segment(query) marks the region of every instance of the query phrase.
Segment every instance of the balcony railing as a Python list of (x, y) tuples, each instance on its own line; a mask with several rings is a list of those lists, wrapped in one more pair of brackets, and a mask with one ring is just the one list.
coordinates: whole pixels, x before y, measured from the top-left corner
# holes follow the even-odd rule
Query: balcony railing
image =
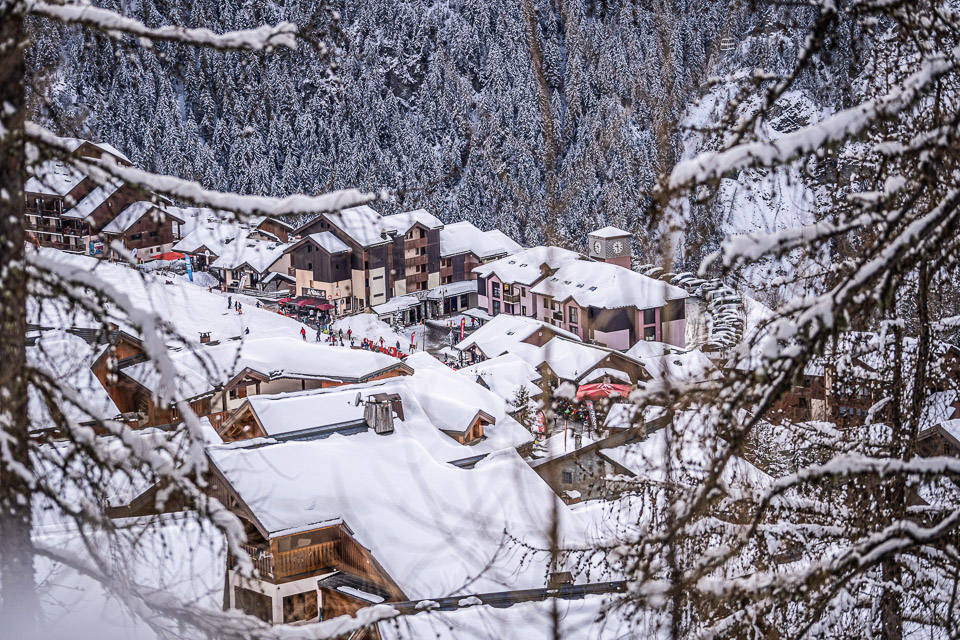
[(347, 535), (341, 534), (340, 538), (308, 546), (288, 550), (272, 554), (268, 548), (247, 544), (242, 545), (247, 552), (254, 567), (262, 578), (275, 581), (291, 579), (318, 573), (325, 570), (340, 568), (346, 568), (366, 576), (373, 570), (361, 547)]
[(428, 245), (428, 238), (420, 238), (416, 239), (406, 239), (404, 242), (404, 249), (417, 249), (425, 247)]
[(519, 292), (514, 292), (512, 293), (503, 293), (503, 301), (507, 303), (519, 303), (521, 298)]
[(428, 261), (428, 255), (420, 255), (415, 257), (405, 259), (405, 267), (408, 269), (418, 266), (422, 265), (426, 265)]

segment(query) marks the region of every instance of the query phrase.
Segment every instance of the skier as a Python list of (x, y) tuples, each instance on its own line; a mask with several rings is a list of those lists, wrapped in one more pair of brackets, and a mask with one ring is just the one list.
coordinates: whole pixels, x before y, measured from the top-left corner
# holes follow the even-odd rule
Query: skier
[(249, 335), (250, 331), (248, 326), (245, 330), (245, 335)]
[(305, 328), (301, 327), (301, 331), (300, 331), (303, 341), (306, 341), (306, 333)]
[(348, 328), (347, 335), (348, 339), (352, 340), (352, 329), (350, 328)]
[(341, 340), (342, 342), (343, 332), (342, 328), (341, 327), (338, 331), (338, 336)]
[(228, 296), (228, 307), (227, 305), (228, 310), (233, 307), (232, 298), (232, 296)]
[(322, 334), (321, 330), (318, 326), (316, 334), (316, 338), (315, 340), (316, 342), (320, 342), (322, 338), (321, 339)]
[(257, 300), (256, 305), (257, 308), (261, 308), (262, 306), (262, 305), (260, 301), (261, 300)]
[(237, 310), (238, 314), (242, 314), (242, 303), (241, 305), (238, 301), (237, 306)]

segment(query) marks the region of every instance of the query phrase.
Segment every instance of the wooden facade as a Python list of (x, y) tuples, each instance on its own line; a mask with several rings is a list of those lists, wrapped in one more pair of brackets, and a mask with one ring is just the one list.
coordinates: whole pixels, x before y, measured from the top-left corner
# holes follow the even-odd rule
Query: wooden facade
[(494, 417), (482, 411), (478, 411), (465, 430), (461, 431), (441, 428), (443, 433), (456, 440), (459, 444), (466, 445), (470, 445), (475, 444), (484, 438), (484, 430), (485, 426), (493, 425), (496, 421)]

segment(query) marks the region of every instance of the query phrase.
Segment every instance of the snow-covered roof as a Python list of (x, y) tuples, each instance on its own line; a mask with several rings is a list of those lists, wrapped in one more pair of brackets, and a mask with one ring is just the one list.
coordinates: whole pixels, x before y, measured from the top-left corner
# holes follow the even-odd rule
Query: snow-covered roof
[(495, 274), (501, 281), (512, 284), (531, 285), (542, 277), (541, 265), (545, 265), (551, 270), (556, 269), (567, 263), (582, 259), (581, 255), (573, 251), (551, 246), (539, 246), (520, 251), (514, 254), (475, 268), (473, 272), (482, 277), (489, 277)]
[(440, 232), (440, 249), (441, 257), (445, 258), (469, 252), (473, 253), (482, 260), (486, 260), (502, 256), (510, 255), (520, 251), (522, 247), (499, 230), (482, 231), (471, 223), (466, 221), (446, 225)]
[(528, 338), (536, 332), (547, 329), (558, 335), (567, 337), (573, 340), (579, 340), (578, 335), (529, 317), (499, 314), (479, 328), (464, 340), (457, 344), (456, 348), (462, 351), (476, 345), (489, 359), (511, 351), (515, 346)]
[[(254, 298), (233, 294), (232, 301), (243, 302), (243, 315), (227, 310), (228, 294), (208, 291), (207, 287), (189, 282), (186, 277), (160, 277), (118, 264), (89, 257), (70, 254), (51, 249), (42, 248), (29, 250), (28, 259), (65, 273), (74, 273), (79, 282), (90, 281), (99, 286), (108, 286), (124, 297), (135, 317), (145, 317), (149, 314), (156, 315), (178, 332), (181, 340), (169, 338), (169, 342), (198, 344), (200, 332), (208, 332), (213, 341), (242, 336), (248, 328), (250, 338), (285, 336), (299, 338), (301, 327), (312, 330), (294, 319), (263, 309), (256, 309)], [(31, 297), (28, 301), (28, 322), (47, 327), (100, 327), (100, 321), (70, 308), (60, 299), (45, 299), (42, 305)], [(132, 327), (127, 314), (121, 314), (111, 308), (109, 318), (129, 333), (136, 335), (139, 331)]]
[(386, 302), (372, 307), (373, 312), (379, 316), (390, 314), (418, 306), (421, 301), (417, 295), (413, 294), (398, 296), (392, 298)]
[(441, 285), (430, 290), (426, 293), (426, 298), (430, 300), (442, 300), (449, 297), (476, 292), (477, 290), (477, 283), (473, 280), (466, 280), (462, 281), (447, 284)]
[(25, 193), (37, 193), (47, 195), (66, 196), (86, 177), (75, 168), (59, 160), (50, 159), (43, 162), (37, 167), (27, 169), (33, 176), (28, 178), (24, 186)]
[[(522, 446), (532, 440), (531, 434), (507, 414), (502, 399), (480, 385), (447, 367), (428, 354), (418, 353), (409, 357), (405, 363), (414, 369), (415, 374), (338, 387), (272, 395), (253, 396), (247, 401), (256, 414), (268, 436), (277, 436), (303, 431), (311, 431), (363, 419), (363, 406), (353, 405), (358, 392), (364, 398), (374, 394), (399, 394), (403, 406), (404, 420), (395, 420), (395, 428), (416, 438), (437, 461), (449, 462), (504, 449)], [(465, 432), (481, 410), (496, 421), (485, 427), (484, 440), (469, 446), (460, 444), (442, 431)], [(369, 353), (356, 349), (353, 353)]]
[[(234, 341), (175, 352), (170, 356), (184, 381), (177, 394), (182, 398), (191, 398), (213, 390), (247, 369), (272, 380), (283, 378), (338, 381), (359, 381), (398, 366), (401, 362), (385, 354), (362, 350), (355, 350), (304, 341), (299, 337), (267, 337)], [(159, 388), (160, 377), (152, 363), (146, 362), (123, 368), (122, 372), (149, 390), (168, 396), (167, 390)]]
[(215, 256), (223, 255), (231, 243), (245, 241), (250, 234), (249, 230), (241, 227), (235, 223), (217, 220), (216, 218), (207, 218), (203, 213), (196, 217), (191, 230), (185, 233), (183, 238), (172, 247), (174, 251), (193, 253), (205, 249)]
[(328, 221), (341, 230), (362, 247), (368, 247), (391, 242), (390, 237), (385, 237), (382, 232), (389, 229), (383, 222), (383, 216), (368, 205), (363, 205), (345, 209), (338, 212), (322, 214)]
[[(516, 355), (507, 353), (461, 369), (457, 372), (472, 380), (481, 379), (492, 392), (508, 403), (512, 400), (519, 389), (524, 387), (532, 398), (542, 393), (536, 383), (541, 376), (534, 366)], [(508, 404), (506, 410), (511, 411), (516, 408)]]
[(939, 392), (931, 393), (926, 397), (919, 424), (921, 430), (926, 428), (935, 426), (944, 422), (956, 418), (957, 406), (959, 393), (955, 390)]
[[(656, 483), (666, 483), (668, 466), (672, 469), (671, 481), (675, 483), (691, 485), (700, 481), (706, 475), (723, 445), (706, 425), (704, 416), (699, 411), (684, 411), (676, 414), (674, 426), (669, 425), (648, 435), (644, 440), (601, 451), (603, 455), (645, 480)], [(720, 482), (728, 491), (761, 490), (768, 488), (773, 484), (773, 478), (746, 460), (737, 456), (731, 456), (721, 472)], [(669, 447), (667, 440), (667, 429), (671, 429)]]
[(328, 253), (332, 255), (350, 251), (349, 247), (332, 233), (328, 231), (316, 233), (307, 236), (308, 239), (325, 250)]
[(217, 258), (210, 266), (216, 268), (234, 270), (246, 265), (261, 275), (282, 258), (289, 245), (283, 243), (259, 241), (248, 237), (242, 240), (238, 240), (223, 247)]
[(334, 435), (322, 440), (288, 442), (255, 448), (227, 446), (208, 448), (209, 456), (270, 535), (281, 535), (343, 522), (409, 598), (419, 599), (443, 594), (543, 587), (550, 554), (530, 553), (505, 540), (505, 533), (535, 548), (549, 548), (548, 531), (554, 509), (558, 509), (560, 536), (566, 545), (582, 539), (582, 525), (514, 450), (505, 450), (489, 456), (471, 469), (462, 469), (436, 460), (416, 437), (402, 426), (386, 437), (369, 431), (348, 436)]
[(631, 383), (629, 375), (622, 371), (610, 368), (596, 368), (580, 380), (581, 385), (601, 381), (605, 378), (609, 377), (612, 381), (620, 383)]
[(630, 236), (630, 233), (622, 229), (612, 226), (607, 226), (589, 233), (589, 236), (604, 238), (612, 238), (626, 236)]
[(551, 297), (558, 301), (573, 299), (580, 307), (611, 308), (634, 307), (640, 309), (663, 307), (669, 301), (689, 297), (686, 291), (662, 281), (653, 279), (618, 265), (602, 262), (579, 261), (564, 264), (551, 276), (543, 280), (530, 290), (534, 293)]
[[(77, 423), (83, 423), (95, 419), (114, 419), (121, 413), (91, 369), (96, 353), (81, 337), (68, 333), (55, 331), (42, 333), (35, 345), (26, 349), (27, 363), (45, 374), (76, 396), (90, 411), (82, 410), (62, 396), (56, 405), (67, 419)], [(32, 431), (53, 428), (55, 424), (42, 396), (37, 389), (31, 387), (28, 396), (28, 412)]]
[(114, 181), (109, 183), (99, 185), (78, 202), (75, 206), (65, 211), (62, 215), (63, 217), (83, 219), (92, 214), (94, 210), (100, 206), (118, 190), (123, 185), (118, 181)]
[(76, 138), (61, 138), (60, 140), (66, 144), (72, 153), (81, 147), (84, 143), (88, 143), (113, 156), (129, 164), (132, 164), (129, 158), (115, 147), (108, 143), (102, 142), (98, 142)]
[(417, 223), (429, 229), (441, 229), (444, 225), (437, 217), (431, 214), (424, 209), (418, 209), (387, 216), (381, 217), (381, 223), (384, 228), (397, 231), (400, 234), (404, 234)]
[(378, 629), (383, 640), (404, 640), (410, 638), (429, 638), (435, 640), (551, 640), (557, 638), (568, 640), (609, 640), (623, 638), (643, 638), (654, 640), (667, 637), (669, 626), (660, 614), (626, 616), (621, 607), (615, 607), (615, 597), (599, 595), (589, 595), (582, 598), (521, 602), (506, 607), (485, 605), (464, 601), (460, 609), (425, 611), (398, 620), (380, 623)]
[(531, 349), (526, 345), (516, 350), (517, 354), (535, 366), (546, 363), (558, 378), (575, 382), (579, 382), (583, 376), (590, 372), (605, 358), (609, 355), (610, 351), (605, 350), (561, 337), (551, 340), (542, 346)]
[(153, 209), (158, 209), (163, 217), (168, 217), (179, 222), (183, 222), (182, 218), (177, 214), (167, 210), (164, 206), (148, 201), (138, 201), (130, 205), (124, 209), (109, 223), (103, 227), (102, 232), (108, 234), (117, 234), (125, 232), (129, 229), (146, 214)]
[(250, 228), (257, 229), (266, 222), (271, 222), (279, 225), (289, 230), (293, 230), (293, 226), (277, 217), (273, 216), (260, 215), (252, 218), (247, 223)]

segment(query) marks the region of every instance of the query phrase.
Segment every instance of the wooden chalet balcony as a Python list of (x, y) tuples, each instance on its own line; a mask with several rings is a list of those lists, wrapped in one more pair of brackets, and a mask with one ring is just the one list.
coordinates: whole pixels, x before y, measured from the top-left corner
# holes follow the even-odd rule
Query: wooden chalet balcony
[(52, 221), (48, 222), (27, 222), (25, 225), (25, 230), (48, 233), (61, 233), (62, 228), (59, 221)]
[(555, 311), (553, 312), (552, 313), (552, 318), (555, 320), (563, 321), (563, 312), (561, 311)]
[(211, 425), (215, 430), (219, 430), (219, 429), (228, 418), (232, 415), (233, 411), (222, 411), (220, 412), (212, 413), (206, 416), (209, 420)]
[(503, 301), (507, 303), (519, 303), (521, 298), (519, 292), (514, 292), (510, 293), (503, 293), (502, 296)]
[(409, 258), (405, 259), (405, 267), (408, 269), (418, 266), (422, 265), (426, 265), (428, 261), (428, 255), (421, 255), (413, 258)]
[(405, 279), (408, 286), (415, 284), (427, 282), (429, 274), (426, 272), (422, 272), (424, 273), (419, 273), (407, 275)]
[(342, 534), (339, 539), (271, 554), (270, 550), (247, 544), (242, 545), (249, 555), (254, 567), (262, 578), (277, 583), (298, 579), (325, 571), (343, 569), (362, 575), (368, 575), (374, 570), (362, 547), (347, 535)]
[(444, 266), (446, 267), (441, 267), (440, 272), (441, 278), (447, 278), (452, 277), (453, 273), (453, 266)]

